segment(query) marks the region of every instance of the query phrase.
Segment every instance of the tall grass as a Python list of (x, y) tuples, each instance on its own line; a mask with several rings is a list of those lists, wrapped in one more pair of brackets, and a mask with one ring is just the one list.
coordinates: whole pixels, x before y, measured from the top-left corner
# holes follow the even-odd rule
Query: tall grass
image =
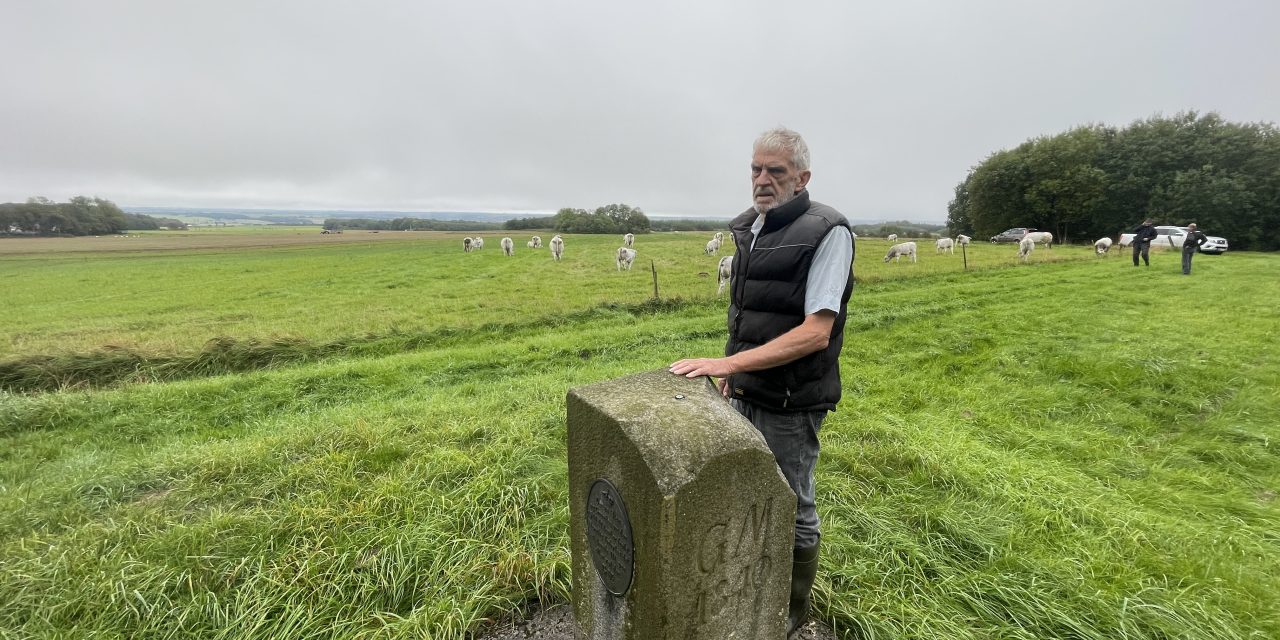
[[(846, 399), (823, 427), (818, 497), (825, 535), (817, 610), (846, 638), (1280, 638), (1280, 512), (1276, 414), (1280, 407), (1275, 256), (1246, 254), (1199, 258), (1192, 278), (1179, 276), (1174, 258), (1147, 270), (1066, 250), (1055, 263), (1008, 264), (993, 260), (966, 274), (927, 253), (919, 265), (867, 265), (854, 299), (842, 363)], [(529, 600), (563, 601), (569, 586), (563, 397), (567, 389), (723, 349), (723, 303), (708, 295), (662, 306), (601, 305), (594, 295), (565, 287), (562, 302), (515, 320), (421, 323), (458, 332), (439, 339), (368, 346), (264, 369), (49, 393), (0, 394), (0, 637), (462, 638)], [(596, 282), (618, 283), (631, 276), (595, 269)], [(353, 345), (371, 328), (353, 322), (345, 334)], [(523, 282), (507, 281), (507, 300), (519, 299)]]

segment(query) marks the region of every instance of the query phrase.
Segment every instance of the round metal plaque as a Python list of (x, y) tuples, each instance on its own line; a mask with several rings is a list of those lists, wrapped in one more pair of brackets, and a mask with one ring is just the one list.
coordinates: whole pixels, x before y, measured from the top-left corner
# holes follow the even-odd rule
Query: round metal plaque
[(586, 514), (587, 540), (593, 564), (608, 591), (615, 596), (623, 596), (628, 590), (632, 580), (634, 553), (632, 531), (627, 510), (620, 493), (616, 487), (605, 478), (595, 480), (588, 492)]

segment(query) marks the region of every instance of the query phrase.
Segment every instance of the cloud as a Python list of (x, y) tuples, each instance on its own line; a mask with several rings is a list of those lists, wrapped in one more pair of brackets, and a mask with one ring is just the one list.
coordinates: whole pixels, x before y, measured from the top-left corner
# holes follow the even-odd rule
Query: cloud
[(0, 112), (0, 201), (94, 193), (126, 205), (241, 206), (395, 209), (551, 210), (623, 202), (654, 212), (729, 216), (747, 207), (749, 146), (756, 133), (781, 123), (804, 133), (814, 153), (813, 196), (858, 218), (943, 219), (954, 185), (988, 153), (1092, 121), (1121, 126), (1156, 113), (1217, 110), (1230, 121), (1272, 118), (1280, 106), (1280, 40), (1270, 36), (1280, 5), (1243, 2), (927, 3), (763, 2), (535, 3), (490, 1), (465, 3), (382, 2), (371, 5), (312, 3), (10, 3), (0, 9), (0, 20), (12, 27), (0, 44), (0, 81), (8, 88)]

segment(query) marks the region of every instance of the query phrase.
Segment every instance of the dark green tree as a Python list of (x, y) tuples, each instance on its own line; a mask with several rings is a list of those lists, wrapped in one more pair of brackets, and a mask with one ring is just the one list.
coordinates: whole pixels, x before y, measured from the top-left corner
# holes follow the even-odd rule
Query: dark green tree
[(609, 204), (596, 209), (594, 214), (609, 219), (613, 224), (612, 231), (618, 233), (648, 233), (651, 229), (650, 221), (639, 208), (634, 208), (624, 204)]
[(1115, 237), (1149, 216), (1161, 224), (1183, 224), (1193, 221), (1210, 234), (1226, 236), (1234, 248), (1280, 249), (1280, 131), (1271, 123), (1238, 124), (1225, 121), (1217, 114), (1186, 113), (1138, 121), (1123, 129), (1095, 125), (1030, 140), (1013, 149), (995, 152), (978, 165), (958, 184), (948, 210), (948, 223), (953, 230), (971, 230), (974, 237), (990, 236), (1006, 228), (1024, 226), (1051, 230), (1061, 239), (1089, 242), (1100, 236)]
[(7, 203), (0, 206), (0, 232), (39, 235), (96, 235), (117, 233), (127, 228), (125, 215), (113, 202), (103, 199), (78, 196), (65, 203), (59, 204), (42, 197), (33, 197), (23, 204)]

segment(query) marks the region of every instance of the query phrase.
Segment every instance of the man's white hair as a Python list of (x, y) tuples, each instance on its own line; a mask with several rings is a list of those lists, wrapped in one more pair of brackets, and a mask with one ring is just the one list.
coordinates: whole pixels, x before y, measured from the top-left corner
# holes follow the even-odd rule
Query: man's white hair
[(809, 169), (810, 161), (810, 154), (806, 143), (799, 133), (784, 127), (777, 127), (761, 134), (754, 143), (754, 150), (759, 150), (782, 153), (789, 155), (792, 163), (797, 171), (805, 171)]

